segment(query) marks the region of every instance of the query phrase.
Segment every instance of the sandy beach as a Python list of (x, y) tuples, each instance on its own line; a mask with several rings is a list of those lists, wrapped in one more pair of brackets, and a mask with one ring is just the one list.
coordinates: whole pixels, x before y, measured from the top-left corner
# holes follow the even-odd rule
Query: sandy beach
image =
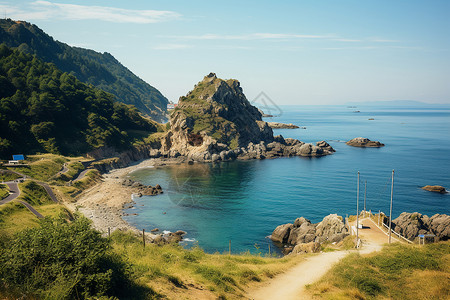
[(122, 217), (124, 215), (123, 208), (133, 203), (133, 188), (122, 185), (123, 179), (127, 177), (130, 173), (139, 169), (171, 164), (175, 164), (185, 162), (183, 157), (178, 159), (150, 159), (141, 161), (125, 168), (111, 170), (110, 172), (103, 174), (101, 182), (83, 192), (76, 202), (68, 205), (73, 211), (77, 210), (93, 222), (93, 227), (103, 233), (107, 233), (109, 228), (112, 232), (116, 230), (125, 230), (138, 231), (138, 229), (128, 224)]

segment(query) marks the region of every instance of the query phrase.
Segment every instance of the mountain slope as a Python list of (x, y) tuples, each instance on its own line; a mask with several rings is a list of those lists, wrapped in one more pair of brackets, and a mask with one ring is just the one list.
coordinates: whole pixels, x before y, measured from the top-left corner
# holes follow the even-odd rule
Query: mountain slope
[(125, 67), (110, 54), (106, 52), (102, 54), (94, 51), (70, 46), (55, 40), (36, 26), (26, 22), (0, 19), (0, 42), (5, 44), (9, 47), (17, 48), (21, 51), (31, 54), (35, 54), (44, 61), (53, 63), (61, 70), (75, 76), (81, 81), (95, 86), (116, 96), (116, 100), (128, 104), (133, 104), (143, 113), (148, 115), (153, 119), (157, 121), (162, 121), (165, 119), (166, 109), (168, 101), (159, 91), (142, 80)]
[(0, 45), (0, 157), (5, 158), (16, 152), (29, 154), (37, 152), (48, 152), (66, 154), (82, 154), (93, 149), (105, 146), (109, 146), (119, 149), (124, 149), (129, 147), (133, 141), (132, 135), (138, 131), (143, 135), (157, 131), (158, 125), (141, 117), (136, 108), (114, 101), (113, 96), (99, 89), (84, 84), (71, 75), (61, 71), (52, 64), (43, 62), (32, 55)]

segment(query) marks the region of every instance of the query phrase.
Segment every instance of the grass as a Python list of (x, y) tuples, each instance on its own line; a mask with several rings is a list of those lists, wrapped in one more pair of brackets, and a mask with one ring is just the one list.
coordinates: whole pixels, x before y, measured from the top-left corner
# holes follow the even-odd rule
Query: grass
[(21, 192), (20, 196), (18, 198), (19, 200), (23, 200), (34, 206), (35, 205), (40, 205), (50, 203), (52, 203), (52, 201), (46, 190), (40, 185), (33, 181), (27, 180), (25, 182), (21, 183), (19, 183), (19, 188)]
[(281, 259), (265, 257), (247, 254), (240, 255), (208, 254), (198, 247), (187, 250), (178, 245), (165, 245), (161, 246), (150, 244), (143, 248), (141, 240), (127, 233), (117, 231), (112, 234), (113, 247), (118, 254), (128, 257), (128, 261), (132, 264), (139, 282), (148, 286), (171, 299), (176, 298), (177, 293), (184, 294), (188, 288), (203, 289), (208, 293), (213, 293), (217, 297), (226, 294), (226, 298), (238, 298), (243, 297), (243, 290), (248, 286), (270, 278), (301, 260), (302, 256), (286, 257)]
[(384, 247), (382, 251), (368, 256), (362, 256), (355, 253), (348, 256), (342, 260), (318, 282), (309, 287), (310, 291), (317, 297), (323, 299), (443, 299), (450, 294), (450, 242), (442, 242), (435, 244), (429, 244), (424, 246), (414, 245), (406, 245), (397, 243)]
[(62, 194), (66, 200), (71, 202), (75, 201), (78, 195), (82, 193), (82, 191), (96, 184), (100, 180), (101, 176), (100, 172), (96, 169), (92, 169), (85, 174), (84, 178), (69, 185), (61, 185), (56, 187)]
[[(38, 218), (33, 214), (23, 205), (15, 201), (8, 203), (0, 206), (0, 235), (12, 236), (14, 234), (28, 228), (33, 228), (38, 226)], [(47, 204), (39, 206), (34, 206), (34, 208), (44, 216), (56, 217), (62, 215), (70, 219), (72, 218), (72, 214), (63, 206), (59, 204), (54, 203), (52, 204)]]
[(15, 180), (19, 178), (21, 178), (21, 176), (14, 173), (9, 172), (6, 170), (0, 170), (0, 182), (5, 181), (11, 181)]
[(4, 199), (5, 198), (9, 195), (9, 188), (4, 184), (0, 184), (0, 200)]
[(41, 155), (34, 155), (27, 157), (26, 163), (29, 165), (26, 167), (22, 167), (8, 168), (10, 169), (26, 175), (35, 179), (44, 181), (48, 181), (52, 177), (56, 175), (62, 168), (63, 164), (69, 160), (61, 155), (45, 154)]

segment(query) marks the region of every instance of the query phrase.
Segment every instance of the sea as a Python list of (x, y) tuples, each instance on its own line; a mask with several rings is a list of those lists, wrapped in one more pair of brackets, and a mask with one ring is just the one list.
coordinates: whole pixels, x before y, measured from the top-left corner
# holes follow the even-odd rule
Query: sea
[[(297, 124), (299, 129), (275, 129), (273, 135), (281, 135), (286, 138), (295, 138), (311, 144), (325, 139), (336, 151), (333, 155), (311, 158), (297, 157), (215, 163), (187, 164), (141, 169), (130, 174), (131, 178), (148, 185), (160, 184), (164, 191), (163, 195), (134, 198), (135, 205), (125, 211), (128, 215), (124, 219), (135, 227), (149, 231), (157, 227), (162, 232), (182, 230), (187, 232), (182, 243), (185, 247), (199, 246), (209, 253), (223, 252), (242, 253), (279, 253), (268, 237), (279, 224), (292, 223), (301, 216), (318, 223), (329, 214), (344, 216), (357, 214), (357, 202), (360, 210), (389, 213), (393, 173), (393, 204), (392, 215), (394, 219), (404, 212), (419, 212), (428, 216), (450, 213), (450, 194), (441, 194), (425, 191), (420, 188), (426, 185), (441, 185), (450, 189), (450, 106), (440, 105), (410, 105), (406, 106), (370, 105), (344, 106), (281, 106), (277, 116), (264, 120)], [(344, 142), (356, 137), (364, 137), (384, 143), (386, 147), (376, 148), (361, 148), (348, 146)]]

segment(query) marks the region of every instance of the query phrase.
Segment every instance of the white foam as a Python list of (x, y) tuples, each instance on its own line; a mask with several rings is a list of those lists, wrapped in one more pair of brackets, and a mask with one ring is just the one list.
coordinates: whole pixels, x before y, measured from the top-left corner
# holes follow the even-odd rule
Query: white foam
[(164, 229), (163, 234), (167, 234), (171, 233), (171, 231), (165, 230)]
[(194, 238), (183, 238), (183, 241), (189, 242), (193, 242), (197, 240)]

